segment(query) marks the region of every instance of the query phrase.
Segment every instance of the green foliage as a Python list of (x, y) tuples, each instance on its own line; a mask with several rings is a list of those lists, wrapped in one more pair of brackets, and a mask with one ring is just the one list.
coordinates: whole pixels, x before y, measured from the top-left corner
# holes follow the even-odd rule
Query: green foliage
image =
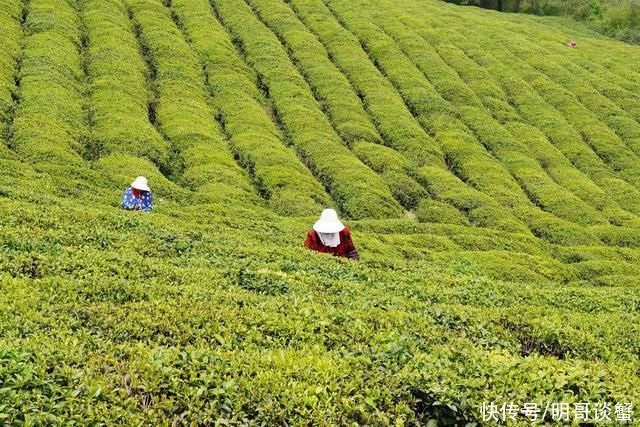
[(292, 64), (277, 38), (260, 22), (256, 19), (249, 7), (244, 4), (238, 5), (226, 0), (214, 2), (215, 7), (223, 22), (241, 42), (250, 64), (256, 68), (273, 99), (280, 118), (299, 154), (318, 178), (322, 181), (343, 213), (352, 218), (373, 217), (396, 217), (400, 215), (401, 209), (382, 180), (356, 158), (343, 145), (311, 94), (309, 87)]
[[(83, 76), (79, 48), (81, 36), (77, 12), (65, 1), (34, 0), (29, 3), (29, 13), (25, 24), (29, 34), (25, 37), (20, 70), (18, 76), (20, 80), (19, 102), (12, 128), (12, 137), (10, 143), (21, 156), (37, 164), (39, 169), (45, 169), (51, 166), (80, 167), (83, 163), (84, 140), (87, 132), (87, 118), (82, 109)], [(57, 46), (54, 51), (49, 46)]]
[(169, 169), (170, 145), (157, 131), (149, 121), (149, 103), (151, 95), (147, 86), (148, 71), (141, 57), (134, 30), (122, 1), (83, 0), (82, 4), (89, 48), (87, 54), (88, 70), (90, 81), (93, 129), (96, 158), (116, 153), (126, 154), (147, 158), (165, 170)]
[(127, 2), (131, 10), (135, 23), (139, 28), (143, 49), (145, 49), (157, 91), (158, 98), (156, 110), (158, 126), (176, 148), (180, 159), (174, 159), (174, 175), (189, 188), (213, 195), (224, 200), (255, 200), (249, 180), (234, 160), (220, 129), (214, 118), (215, 114), (208, 102), (208, 93), (205, 88), (202, 70), (198, 59), (184, 39), (180, 31), (172, 20), (169, 12), (160, 1), (133, 1)]
[(424, 187), (419, 184), (417, 180), (417, 173), (414, 166), (398, 152), (388, 147), (374, 143), (357, 141), (352, 147), (353, 152), (368, 166), (373, 170), (382, 176), (385, 182), (389, 187), (395, 199), (399, 201), (407, 210), (415, 209), (418, 203), (428, 196), (427, 192)]
[(247, 269), (247, 267), (243, 267), (238, 270), (230, 274), (231, 279), (239, 286), (247, 290), (261, 293), (269, 295), (280, 295), (288, 292), (290, 287), (289, 281), (284, 277), (273, 272), (260, 270), (254, 271)]
[(21, 2), (17, 0), (12, 0), (3, 4), (3, 8), (0, 12), (0, 27), (4, 28), (0, 36), (0, 138), (4, 139), (10, 111), (13, 104), (13, 95), (16, 89), (15, 84), (14, 75), (20, 49), (20, 38), (22, 31), (19, 24), (19, 19), (21, 15)]
[[(500, 76), (504, 83), (503, 88), (519, 109), (523, 117), (543, 132), (548, 139), (580, 170), (613, 197), (621, 207), (634, 213), (638, 213), (638, 197), (636, 188), (618, 177), (608, 168), (581, 136), (558, 110), (551, 108), (544, 98), (525, 83), (524, 79), (517, 78), (489, 53), (479, 50), (476, 46), (469, 54), (477, 62), (486, 63), (491, 73)], [(562, 126), (557, 125), (562, 122)]]
[(179, 0), (171, 3), (187, 36), (202, 60), (213, 94), (214, 103), (221, 113), (224, 126), (231, 139), (233, 149), (240, 163), (249, 171), (259, 190), (269, 201), (272, 208), (285, 215), (308, 215), (317, 213), (330, 202), (321, 185), (313, 177), (308, 169), (296, 157), (294, 152), (283, 145), (282, 136), (267, 111), (257, 86), (256, 78), (242, 60), (224, 29), (213, 17), (209, 3), (205, 0), (187, 2)]
[(417, 221), (429, 223), (431, 222), (464, 225), (468, 225), (469, 222), (465, 216), (459, 211), (450, 205), (434, 200), (425, 200), (419, 204), (416, 210)]
[(426, 167), (419, 170), (420, 178), (432, 194), (436, 195), (436, 199), (452, 204), (469, 218), (473, 224), (500, 229), (506, 231), (528, 233), (527, 228), (508, 212), (502, 208), (493, 199), (466, 185), (458, 178), (438, 168)]
[(498, 4), (502, 3), (502, 11), (511, 12), (517, 12), (547, 16), (566, 16), (585, 23), (590, 27), (606, 35), (634, 44), (640, 44), (640, 3), (636, 0), (553, 0), (549, 1), (531, 0), (501, 0), (501, 2), (480, 0), (444, 0), (451, 3), (480, 6), (485, 8), (498, 9)]
[[(336, 67), (344, 73), (358, 93), (387, 145), (402, 153), (418, 166), (429, 165), (443, 165), (443, 154), (437, 145), (412, 118), (410, 112), (392, 86), (368, 59), (367, 55), (363, 52), (357, 39), (328, 14), (328, 9), (319, 1), (300, 1), (291, 1), (291, 6), (302, 21), (324, 45)], [(348, 86), (343, 91), (352, 91)]]
[[(2, 425), (482, 425), (482, 402), (629, 402), (640, 406), (640, 279), (640, 185), (637, 174), (640, 103), (639, 53), (564, 21), (491, 13), (425, 0), (334, 1), (216, 0), (7, 0), (0, 11), (0, 416)], [(306, 250), (303, 240), (322, 207), (338, 206), (362, 258), (359, 263)], [(154, 213), (126, 212), (118, 208), (122, 192), (136, 175), (146, 175), (154, 192)], [(557, 42), (570, 37), (580, 40), (575, 49)]]
[[(408, 210), (415, 208), (418, 201), (426, 195), (425, 190), (402, 169), (412, 168), (400, 153), (381, 144), (398, 145), (400, 141), (384, 141), (374, 126), (365, 109), (369, 104), (365, 102), (364, 106), (348, 80), (332, 62), (321, 42), (305, 26), (298, 18), (292, 9), (281, 3), (269, 1), (253, 1), (251, 3), (259, 15), (282, 40), (289, 51), (293, 61), (299, 68), (309, 83), (317, 99), (323, 107), (337, 132), (361, 161), (381, 175), (396, 200)], [(373, 120), (379, 124), (386, 119), (372, 110)], [(417, 161), (428, 155), (437, 155), (428, 152), (422, 148)], [(370, 88), (360, 88), (361, 93), (367, 94), (371, 92)], [(405, 135), (401, 143), (408, 143)], [(381, 105), (372, 101), (370, 105)], [(399, 168), (398, 163), (407, 164)], [(372, 165), (372, 155), (375, 159)]]

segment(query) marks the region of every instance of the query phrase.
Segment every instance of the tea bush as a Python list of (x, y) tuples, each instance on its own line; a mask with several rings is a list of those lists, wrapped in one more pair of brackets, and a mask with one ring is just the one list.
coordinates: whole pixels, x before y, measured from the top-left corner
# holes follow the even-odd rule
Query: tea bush
[[(527, 223), (534, 233), (553, 242), (565, 242), (569, 244), (583, 243), (590, 240), (586, 236), (567, 242), (563, 234), (589, 234), (568, 223), (564, 224), (555, 217), (538, 212), (529, 205), (523, 197), (524, 193), (517, 187), (512, 178), (503, 172), (500, 167), (492, 166), (492, 162), (480, 148), (473, 150), (477, 145), (466, 130), (465, 124), (459, 123), (456, 127), (456, 120), (447, 120), (444, 129), (439, 120), (431, 118), (427, 121), (436, 120), (436, 129), (440, 128), (446, 151), (452, 157), (455, 167), (459, 168), (459, 174), (465, 176), (477, 187), (508, 206), (517, 207), (516, 215)], [(411, 31), (407, 28), (390, 27), (400, 34), (398, 36), (407, 43), (399, 42), (399, 46), (405, 46), (408, 52), (415, 53), (412, 57), (416, 63), (422, 65), (422, 70), (457, 108), (462, 120), (471, 127), (485, 147), (505, 165), (514, 177), (518, 179), (531, 198), (538, 202), (537, 197), (540, 193), (533, 192), (530, 176), (519, 167), (518, 163), (531, 165), (536, 163), (521, 152), (509, 133), (502, 129), (498, 123), (493, 123), (481, 107), (477, 98), (441, 60), (425, 59), (427, 45), (419, 46), (414, 38), (410, 38)], [(361, 26), (368, 45), (372, 46), (383, 42), (386, 48), (374, 50), (370, 47), (373, 57), (379, 59), (381, 65), (390, 64), (386, 74), (395, 76), (400, 91), (407, 94), (407, 100), (413, 100), (418, 106), (418, 99), (424, 98), (421, 93), (431, 90), (426, 81), (420, 82), (420, 76), (408, 61), (403, 68), (395, 65), (403, 53), (393, 48), (391, 40), (372, 26), (366, 28)], [(605, 218), (598, 218), (594, 211), (589, 219), (578, 218), (572, 211), (571, 219), (583, 224), (603, 222)], [(546, 183), (552, 188), (544, 194), (560, 203), (564, 201), (561, 196), (555, 194), (559, 187), (549, 179)], [(538, 181), (547, 177), (543, 170), (537, 169)], [(352, 17), (354, 22), (365, 22), (349, 12), (344, 16)], [(452, 142), (451, 134), (456, 135), (455, 139), (465, 141), (460, 145)], [(480, 171), (487, 182), (475, 178)], [(581, 210), (580, 215), (588, 215), (589, 209)], [(567, 231), (551, 231), (561, 227)], [(495, 192), (499, 188), (503, 195)], [(376, 53), (385, 56), (379, 58)], [(409, 87), (409, 81), (415, 82)]]
[(413, 119), (410, 112), (392, 86), (368, 59), (363, 53), (357, 39), (327, 14), (327, 9), (321, 2), (309, 1), (291, 1), (291, 6), (301, 21), (308, 26), (315, 36), (321, 41), (337, 68), (345, 74), (361, 98), (384, 140), (389, 146), (402, 153), (418, 166), (429, 165), (443, 165), (443, 154), (433, 139), (425, 133)]
[(463, 181), (441, 169), (432, 167), (424, 167), (419, 170), (420, 178), (424, 182), (428, 189), (440, 199), (451, 204), (470, 218), (477, 225), (492, 227), (508, 231), (528, 233), (525, 225), (520, 222), (511, 214), (500, 206), (494, 199), (469, 186), (465, 185)]
[(205, 88), (203, 72), (198, 59), (184, 39), (182, 34), (173, 21), (170, 14), (160, 1), (129, 1), (128, 5), (135, 23), (139, 28), (142, 47), (146, 52), (157, 93), (156, 119), (159, 127), (175, 147), (177, 155), (172, 161), (174, 179), (178, 179), (188, 187), (219, 198), (230, 200), (255, 200), (255, 196), (248, 179), (234, 159), (215, 120), (215, 114), (208, 102), (208, 93)]
[[(87, 127), (87, 117), (82, 110), (82, 96), (84, 81), (79, 47), (81, 38), (80, 23), (77, 11), (64, 0), (36, 0), (28, 3), (29, 10), (25, 24), (28, 33), (25, 37), (20, 69), (17, 75), (20, 81), (19, 100), (11, 130), (11, 138), (9, 142), (22, 157), (38, 164), (39, 169), (46, 169), (51, 166), (83, 167), (84, 141), (86, 137)], [(55, 52), (50, 49), (51, 45), (57, 46)]]
[[(640, 406), (640, 293), (640, 208), (636, 175), (640, 76), (634, 67), (640, 54), (572, 23), (521, 16), (507, 16), (425, 0), (340, 2), (332, 0), (5, 0), (0, 14), (0, 425), (484, 425), (482, 403), (625, 402)], [(311, 252), (302, 243), (322, 208), (337, 206), (362, 258), (359, 262)], [(146, 175), (154, 192), (154, 213), (126, 212), (119, 208), (121, 193), (136, 175)], [(579, 41), (575, 49), (558, 42), (570, 37)], [(522, 415), (506, 424), (530, 425)]]
[(14, 76), (19, 57), (20, 49), (20, 42), (22, 31), (20, 24), (21, 12), (21, 1), (13, 0), (6, 3), (0, 13), (0, 24), (3, 28), (2, 35), (0, 35), (0, 67), (0, 134), (4, 140), (10, 118), (11, 109), (13, 105), (13, 97), (16, 89)]
[(257, 184), (258, 189), (269, 201), (273, 209), (287, 215), (308, 215), (319, 211), (321, 207), (329, 204), (329, 199), (320, 183), (316, 181), (304, 164), (296, 158), (295, 153), (284, 145), (283, 136), (266, 110), (266, 106), (257, 86), (256, 77), (243, 62), (226, 31), (213, 17), (210, 4), (206, 0), (186, 2), (178, 0), (172, 2), (172, 7), (191, 44), (200, 56), (212, 91), (214, 104), (220, 112), (225, 131), (229, 134), (235, 153)]
[(140, 55), (140, 50), (124, 2), (83, 1), (82, 10), (87, 31), (87, 41), (89, 45), (87, 56), (91, 95), (93, 134), (92, 142), (95, 147), (95, 157), (100, 157), (116, 153), (132, 155), (147, 158), (165, 170), (169, 170), (170, 145), (157, 131), (149, 121), (149, 102), (151, 98), (147, 83), (148, 71)]
[(231, 28), (232, 34), (240, 39), (251, 65), (255, 66), (274, 101), (282, 121), (293, 142), (299, 151), (300, 155), (328, 189), (340, 209), (346, 214), (355, 218), (364, 217), (389, 217), (399, 216), (401, 212), (400, 206), (393, 198), (388, 188), (383, 181), (353, 155), (349, 151), (342, 143), (315, 101), (307, 84), (292, 64), (278, 40), (252, 13), (251, 9), (245, 4), (234, 5), (224, 0), (213, 3), (224, 24)]
[[(393, 146), (394, 142), (385, 142), (374, 127), (360, 100), (347, 79), (331, 61), (323, 46), (286, 5), (275, 2), (251, 2), (253, 6), (265, 22), (280, 38), (285, 46), (289, 48), (290, 54), (326, 112), (337, 132), (358, 158), (382, 176), (397, 201), (407, 209), (414, 209), (419, 200), (427, 194), (414, 179), (396, 166), (394, 161), (386, 162), (386, 156), (377, 156), (378, 167), (371, 167), (369, 150), (376, 152), (389, 152), (392, 148), (381, 145), (385, 143)], [(422, 155), (416, 152), (416, 156), (420, 159)], [(380, 148), (371, 144), (381, 144)]]

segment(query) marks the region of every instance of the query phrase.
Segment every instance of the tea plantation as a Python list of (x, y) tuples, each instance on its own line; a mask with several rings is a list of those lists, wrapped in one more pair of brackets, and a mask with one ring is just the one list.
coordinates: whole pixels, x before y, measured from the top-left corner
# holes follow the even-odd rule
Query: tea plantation
[[(0, 425), (486, 425), (483, 404), (611, 404), (611, 423), (623, 423), (617, 404), (632, 404), (631, 425), (640, 421), (640, 49), (609, 39), (566, 19), (504, 14), (428, 0), (2, 0), (0, 10)], [(303, 247), (304, 236), (324, 207), (334, 207), (349, 226), (361, 257), (359, 262), (313, 253)], [(154, 192), (154, 210), (150, 214), (120, 210), (122, 193), (137, 175), (146, 175)], [(504, 420), (507, 425), (531, 425), (522, 412)], [(548, 411), (537, 422), (556, 423)]]

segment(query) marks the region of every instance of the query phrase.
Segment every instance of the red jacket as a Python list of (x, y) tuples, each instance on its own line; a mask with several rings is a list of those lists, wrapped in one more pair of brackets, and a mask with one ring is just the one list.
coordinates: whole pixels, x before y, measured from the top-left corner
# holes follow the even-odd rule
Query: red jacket
[(350, 235), (349, 228), (345, 227), (340, 233), (340, 244), (336, 247), (328, 247), (323, 244), (318, 235), (314, 230), (309, 231), (306, 238), (305, 245), (308, 248), (323, 253), (332, 253), (334, 256), (345, 257), (356, 260), (359, 260), (359, 255), (354, 245)]

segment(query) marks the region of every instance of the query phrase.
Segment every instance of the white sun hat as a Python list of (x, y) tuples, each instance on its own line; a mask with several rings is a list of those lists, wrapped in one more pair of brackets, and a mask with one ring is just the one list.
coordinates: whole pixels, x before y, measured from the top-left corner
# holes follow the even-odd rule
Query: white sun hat
[(131, 185), (131, 187), (137, 190), (144, 191), (150, 191), (152, 190), (148, 187), (148, 183), (146, 178), (142, 176), (138, 176)]
[(335, 210), (331, 209), (325, 209), (322, 213), (319, 220), (313, 225), (313, 229), (317, 232), (322, 233), (337, 233), (343, 230), (345, 227), (340, 221)]

